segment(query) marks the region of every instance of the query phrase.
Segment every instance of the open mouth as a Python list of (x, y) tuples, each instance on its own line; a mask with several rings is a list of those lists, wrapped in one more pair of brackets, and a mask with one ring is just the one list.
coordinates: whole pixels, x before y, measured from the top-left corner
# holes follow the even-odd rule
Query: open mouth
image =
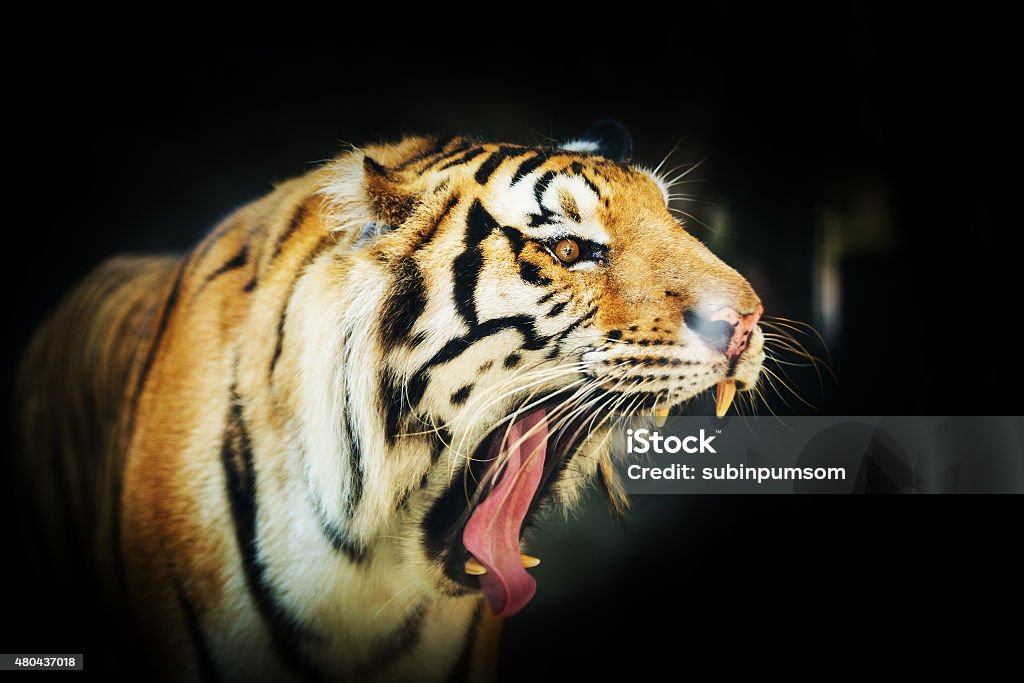
[(426, 522), (428, 536), (448, 578), (463, 586), (482, 590), (493, 615), (504, 617), (518, 612), (533, 598), (537, 581), (526, 571), (540, 562), (520, 552), (521, 536), (550, 495), (552, 488), (574, 453), (601, 421), (598, 410), (567, 416), (557, 410), (558, 400), (518, 413), (511, 422), (499, 424), (480, 444), (469, 463), (467, 486), (455, 481), (429, 513)]
[[(503, 422), (494, 428), (475, 450), (465, 472), (466, 482), (455, 481), (436, 501), (424, 520), (428, 548), (443, 567), (445, 575), (456, 584), (482, 591), (493, 614), (502, 618), (514, 614), (529, 603), (536, 591), (536, 581), (526, 570), (539, 564), (539, 560), (521, 553), (521, 537), (551, 495), (551, 491), (573, 455), (602, 423), (603, 410), (593, 409), (565, 414), (564, 404), (556, 399), (516, 414), (510, 422)], [(732, 402), (736, 389), (734, 380), (728, 379), (718, 385), (716, 413), (723, 416)], [(657, 405), (657, 394), (642, 399), (661, 417), (663, 408)]]

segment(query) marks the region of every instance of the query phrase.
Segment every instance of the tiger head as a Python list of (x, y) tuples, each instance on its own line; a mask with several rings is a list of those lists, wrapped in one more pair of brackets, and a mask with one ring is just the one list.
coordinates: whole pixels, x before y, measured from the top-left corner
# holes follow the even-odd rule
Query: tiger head
[[(436, 587), (449, 594), (482, 589), (494, 614), (508, 615), (522, 608), (533, 596), (532, 558), (520, 555), (522, 531), (544, 503), (572, 505), (588, 478), (602, 481), (616, 509), (626, 506), (607, 448), (610, 416), (664, 411), (723, 383), (745, 391), (756, 384), (764, 358), (760, 301), (749, 283), (686, 230), (668, 209), (668, 186), (657, 174), (628, 162), (631, 144), (622, 125), (604, 120), (581, 139), (552, 149), (462, 139), (410, 138), (394, 145), (363, 148), (335, 168), (324, 192), (354, 256), (346, 271), (353, 287), (367, 290), (362, 305), (351, 304), (367, 319), (366, 335), (375, 334), (381, 412), (394, 484), (408, 492), (402, 504), (426, 550), (425, 567)], [(433, 443), (428, 463), (416, 448), (426, 440)]]

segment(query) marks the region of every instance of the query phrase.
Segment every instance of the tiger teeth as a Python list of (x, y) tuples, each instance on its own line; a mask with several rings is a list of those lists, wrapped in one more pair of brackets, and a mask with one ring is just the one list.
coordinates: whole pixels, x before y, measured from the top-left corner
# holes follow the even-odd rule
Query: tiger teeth
[(525, 554), (521, 554), (520, 557), (523, 568), (532, 568), (537, 566), (541, 563), (541, 559)]
[(655, 422), (658, 427), (663, 427), (669, 414), (670, 405), (666, 404), (655, 406), (654, 412), (655, 418)]
[(736, 393), (735, 380), (731, 379), (725, 379), (717, 385), (716, 410), (716, 416), (720, 418), (724, 416), (732, 403)]
[[(464, 570), (467, 575), (478, 576), (488, 573), (487, 568), (474, 558), (471, 558), (465, 562)], [(537, 566), (541, 563), (541, 559), (522, 553), (520, 557), (523, 568), (532, 568)]]
[(464, 568), (465, 574), (476, 576), (482, 575), (487, 573), (487, 568), (480, 563), (473, 557), (465, 562)]

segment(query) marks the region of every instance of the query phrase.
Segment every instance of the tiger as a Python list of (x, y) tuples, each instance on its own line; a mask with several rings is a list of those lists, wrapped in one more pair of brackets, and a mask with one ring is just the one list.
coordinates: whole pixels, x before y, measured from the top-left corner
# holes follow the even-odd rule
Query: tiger
[(620, 122), (602, 119), (581, 137), (558, 145), (500, 143), (469, 136), (411, 135), (394, 142), (353, 147), (230, 214), (182, 256), (122, 255), (104, 262), (68, 295), (34, 335), (21, 372), (21, 425), (34, 495), (56, 543), (71, 537), (105, 599), (117, 604), (167, 680), (487, 680), (493, 677), (501, 622), (527, 606), (537, 590), (527, 538), (542, 511), (571, 509), (591, 482), (604, 491), (616, 515), (630, 509), (609, 439), (612, 415), (666, 412), (715, 387), (754, 388), (765, 357), (761, 300), (746, 279), (711, 252), (670, 210), (666, 175), (632, 161), (632, 139)]

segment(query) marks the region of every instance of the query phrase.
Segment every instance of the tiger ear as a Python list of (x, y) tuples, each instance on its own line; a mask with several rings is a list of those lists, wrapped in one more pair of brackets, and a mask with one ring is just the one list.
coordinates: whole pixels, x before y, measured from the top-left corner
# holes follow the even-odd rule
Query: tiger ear
[(605, 118), (596, 122), (581, 138), (573, 140), (563, 145), (561, 149), (600, 155), (617, 162), (628, 162), (632, 153), (632, 143), (630, 135), (625, 126), (615, 119)]
[(381, 164), (369, 155), (363, 155), (363, 170), (365, 177), (365, 188), (374, 216), (377, 234), (381, 234), (402, 225), (413, 211), (417, 202), (416, 196), (402, 187), (400, 180)]

